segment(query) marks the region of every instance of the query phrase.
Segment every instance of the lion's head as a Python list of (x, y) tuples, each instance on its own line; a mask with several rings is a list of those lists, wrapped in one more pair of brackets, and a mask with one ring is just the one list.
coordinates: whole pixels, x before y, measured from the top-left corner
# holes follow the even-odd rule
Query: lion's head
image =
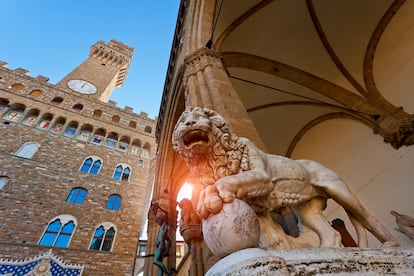
[[(223, 117), (213, 110), (206, 108), (196, 107), (192, 107), (185, 110), (181, 115), (175, 126), (172, 139), (174, 149), (186, 163), (190, 170), (192, 181), (200, 184), (207, 185), (214, 184), (216, 180), (224, 176), (237, 173), (241, 170), (248, 170), (248, 159), (245, 145), (241, 143), (238, 137), (230, 131), (230, 127)], [(242, 168), (240, 164), (244, 164)]]

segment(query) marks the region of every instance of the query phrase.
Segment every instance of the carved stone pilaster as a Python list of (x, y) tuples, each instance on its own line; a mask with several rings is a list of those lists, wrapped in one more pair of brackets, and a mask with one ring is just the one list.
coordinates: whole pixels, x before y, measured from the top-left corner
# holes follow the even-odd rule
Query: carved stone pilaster
[(414, 144), (414, 116), (404, 112), (402, 108), (397, 108), (394, 112), (384, 116), (378, 120), (374, 128), (374, 133), (378, 134), (384, 137), (384, 142), (391, 144), (394, 149), (397, 149), (404, 145), (407, 146)]

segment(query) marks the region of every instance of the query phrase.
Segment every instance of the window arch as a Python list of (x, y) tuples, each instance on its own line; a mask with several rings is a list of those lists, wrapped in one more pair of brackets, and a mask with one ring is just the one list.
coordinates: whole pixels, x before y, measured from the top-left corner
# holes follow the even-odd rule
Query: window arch
[(4, 98), (0, 98), (0, 114), (2, 114), (4, 109), (8, 108), (9, 104), (9, 100)]
[(10, 180), (8, 176), (6, 175), (0, 175), (0, 190), (2, 190), (2, 189), (9, 181)]
[(64, 135), (68, 137), (70, 137), (74, 136), (77, 130), (78, 126), (79, 125), (77, 121), (71, 121), (68, 125), (64, 132)]
[(2, 117), (5, 119), (9, 121), (18, 122), (22, 119), (23, 113), (25, 111), (26, 107), (24, 104), (20, 104), (19, 103), (11, 105), (9, 111)]
[(37, 89), (33, 90), (28, 94), (33, 97), (38, 97), (42, 95), (43, 94), (41, 90)]
[(51, 101), (52, 103), (59, 104), (63, 102), (65, 100), (61, 97), (58, 96), (54, 97)]
[(53, 117), (54, 116), (50, 113), (45, 113), (40, 120), (40, 121), (37, 126), (37, 128), (44, 129), (48, 129), (50, 126), (50, 122), (52, 121)]
[(33, 126), (37, 120), (40, 113), (40, 110), (38, 109), (31, 109), (27, 114), (25, 118), (23, 119), (21, 123), (28, 126)]
[(103, 112), (102, 111), (102, 110), (97, 109), (99, 110), (94, 110), (93, 115), (95, 117), (101, 117)]
[(62, 117), (58, 117), (55, 122), (51, 129), (52, 132), (57, 133), (61, 133), (63, 130), (63, 128), (66, 122), (66, 118)]
[(95, 231), (89, 248), (91, 250), (107, 251), (111, 251), (113, 246), (114, 241), (116, 232), (116, 226), (111, 223), (105, 222), (98, 226)]
[(27, 158), (29, 159), (33, 157), (33, 156), (37, 151), (40, 147), (40, 145), (36, 143), (32, 142), (28, 142), (24, 144), (15, 152), (15, 156)]
[(66, 200), (66, 202), (77, 204), (83, 204), (83, 202), (87, 194), (87, 190), (83, 188), (78, 187), (72, 189)]
[(80, 111), (82, 110), (84, 106), (82, 105), (84, 104), (77, 103), (75, 104), (74, 104), (72, 108), (75, 110)]
[(80, 169), (80, 171), (92, 174), (98, 174), (102, 165), (102, 161), (99, 157), (95, 156), (88, 156), (84, 161)]
[(116, 166), (113, 176), (114, 179), (118, 180), (129, 181), (131, 170), (130, 166), (126, 164), (120, 164)]
[(11, 84), (11, 88), (14, 92), (18, 92), (18, 91), (23, 89), (24, 87), (24, 85), (20, 83), (16, 83), (12, 85)]
[(150, 126), (146, 126), (144, 130), (146, 133), (151, 133), (152, 132), (152, 128)]
[(139, 155), (139, 154), (141, 150), (141, 141), (138, 139), (134, 139), (131, 145), (131, 149), (130, 152), (135, 155)]
[(77, 136), (77, 139), (83, 141), (89, 141), (89, 140), (91, 136), (92, 131), (93, 133), (93, 126), (89, 124), (85, 124), (83, 125), (82, 125), (81, 129)]
[(141, 156), (143, 158), (150, 158), (150, 145), (147, 143), (146, 142), (141, 151), (140, 157)]
[(115, 114), (112, 118), (112, 122), (117, 123), (121, 122), (120, 121), (120, 116), (116, 115)]
[(60, 247), (67, 248), (77, 225), (77, 221), (76, 218), (70, 215), (61, 215), (56, 217), (50, 221), (43, 234), (39, 241), (39, 245), (47, 246)]
[(107, 209), (112, 210), (118, 211), (120, 208), (120, 207), (122, 200), (121, 196), (117, 194), (113, 194), (109, 196), (108, 199), (106, 206)]
[(136, 128), (137, 124), (136, 121), (130, 121), (129, 123), (129, 127), (134, 128)]

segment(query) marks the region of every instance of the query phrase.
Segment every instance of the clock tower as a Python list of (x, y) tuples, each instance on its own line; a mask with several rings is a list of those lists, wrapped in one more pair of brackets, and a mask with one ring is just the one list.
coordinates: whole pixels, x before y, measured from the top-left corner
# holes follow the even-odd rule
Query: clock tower
[(58, 87), (63, 87), (68, 88), (77, 93), (80, 93), (100, 100), (101, 101), (106, 102), (115, 88), (121, 87), (126, 77), (132, 58), (134, 50), (126, 45), (113, 39), (107, 44), (103, 41), (99, 41), (92, 46), (91, 45), (89, 57), (81, 64), (55, 85)]

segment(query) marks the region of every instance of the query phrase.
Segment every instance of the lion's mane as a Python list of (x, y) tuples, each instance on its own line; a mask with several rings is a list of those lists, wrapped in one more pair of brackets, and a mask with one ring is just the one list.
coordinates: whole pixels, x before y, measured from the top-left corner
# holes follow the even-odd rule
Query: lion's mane
[[(206, 108), (196, 107), (186, 109), (182, 114), (175, 127), (172, 138), (174, 150), (180, 155), (190, 169), (190, 181), (194, 183), (205, 185), (212, 185), (219, 179), (225, 176), (232, 175), (242, 171), (249, 170), (248, 148), (230, 129), (224, 118), (212, 110)], [(215, 139), (208, 142), (212, 149), (205, 155), (197, 155), (183, 146), (182, 140), (185, 133), (185, 127), (179, 122), (183, 122), (191, 113), (195, 113), (209, 119), (211, 123), (211, 131), (213, 135), (209, 135)]]

